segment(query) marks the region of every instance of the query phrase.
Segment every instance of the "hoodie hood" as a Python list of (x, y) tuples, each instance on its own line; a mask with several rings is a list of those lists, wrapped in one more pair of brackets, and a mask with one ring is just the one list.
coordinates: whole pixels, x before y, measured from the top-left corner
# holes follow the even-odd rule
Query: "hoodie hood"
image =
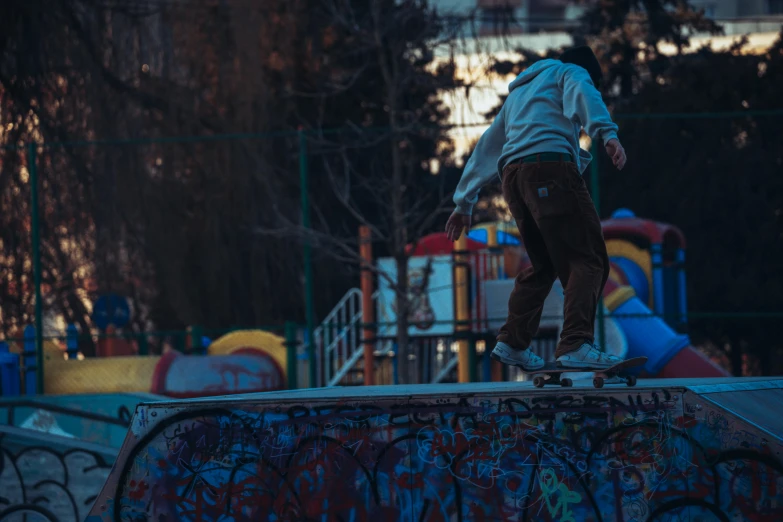
[(521, 73), (509, 84), (509, 92), (511, 92), (518, 87), (528, 83), (537, 77), (541, 73), (546, 70), (561, 64), (560, 60), (550, 59), (544, 59), (536, 62)]

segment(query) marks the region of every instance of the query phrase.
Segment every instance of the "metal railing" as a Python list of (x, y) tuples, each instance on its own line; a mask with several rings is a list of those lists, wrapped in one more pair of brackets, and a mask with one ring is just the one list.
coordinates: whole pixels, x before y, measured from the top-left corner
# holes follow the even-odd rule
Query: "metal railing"
[(322, 322), (314, 331), (313, 337), (318, 356), (317, 375), (319, 385), (333, 386), (340, 382), (356, 364), (361, 358), (363, 354), (361, 334), (358, 326), (362, 320), (362, 291), (356, 288), (349, 290)]

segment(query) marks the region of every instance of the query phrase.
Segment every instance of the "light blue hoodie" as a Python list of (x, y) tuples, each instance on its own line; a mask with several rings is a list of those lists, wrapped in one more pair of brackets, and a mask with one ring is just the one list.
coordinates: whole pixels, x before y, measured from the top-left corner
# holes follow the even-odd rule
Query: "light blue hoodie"
[(565, 63), (552, 59), (537, 61), (509, 84), (509, 94), (499, 113), (480, 139), (466, 165), (453, 197), (458, 213), (471, 214), (481, 188), (497, 177), (501, 177), (503, 167), (512, 160), (536, 153), (550, 152), (569, 153), (575, 158), (580, 172), (584, 171), (593, 157), (578, 146), (581, 127), (593, 139), (602, 138), (604, 143), (617, 137), (618, 126), (613, 123), (599, 91), (595, 88), (587, 71), (578, 65)]

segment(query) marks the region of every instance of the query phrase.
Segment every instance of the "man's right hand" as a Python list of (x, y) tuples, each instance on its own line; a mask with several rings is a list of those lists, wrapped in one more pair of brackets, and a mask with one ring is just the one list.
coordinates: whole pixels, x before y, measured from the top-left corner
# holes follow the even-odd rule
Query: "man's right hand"
[(610, 139), (605, 145), (606, 150), (608, 154), (612, 160), (614, 165), (618, 170), (622, 170), (624, 168), (627, 158), (623, 147), (618, 139)]

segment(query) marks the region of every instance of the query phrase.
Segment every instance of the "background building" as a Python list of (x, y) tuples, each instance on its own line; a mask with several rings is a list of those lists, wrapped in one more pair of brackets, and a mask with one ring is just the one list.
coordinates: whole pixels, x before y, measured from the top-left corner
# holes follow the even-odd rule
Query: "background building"
[[(497, 104), (500, 95), (507, 93), (507, 85), (511, 78), (487, 77), (481, 63), (489, 52), (497, 59), (512, 58), (515, 49), (523, 48), (541, 53), (549, 49), (565, 47), (573, 42), (568, 30), (577, 25), (586, 8), (585, 4), (570, 0), (430, 0), (440, 13), (452, 14), (455, 18), (475, 17), (475, 24), (465, 24), (462, 35), (469, 39), (457, 61), (465, 76), (474, 80), (468, 95), (455, 94), (449, 101), (452, 108), (452, 124), (467, 126), (453, 130), (457, 155), (467, 154), (486, 127), (480, 124), (486, 120), (485, 114)], [(693, 51), (704, 45), (709, 45), (715, 49), (727, 48), (744, 36), (748, 39), (747, 52), (760, 52), (771, 47), (783, 25), (783, 0), (691, 0), (691, 5), (704, 10), (705, 14), (720, 24), (723, 29), (723, 35), (696, 34), (691, 37), (691, 45), (686, 51)], [(674, 46), (663, 43), (658, 46), (664, 54), (677, 52)]]

